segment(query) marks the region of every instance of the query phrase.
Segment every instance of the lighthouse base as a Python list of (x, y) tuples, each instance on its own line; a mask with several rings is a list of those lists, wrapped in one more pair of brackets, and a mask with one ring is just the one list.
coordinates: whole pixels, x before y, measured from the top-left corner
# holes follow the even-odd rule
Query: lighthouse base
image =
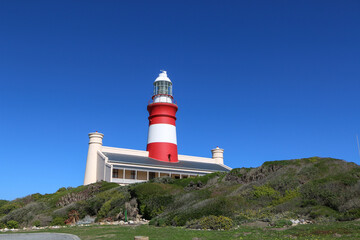
[(178, 162), (178, 158), (177, 145), (172, 143), (162, 142), (155, 142), (153, 143), (149, 143), (147, 146), (147, 150), (149, 153), (149, 157), (158, 160), (168, 162)]

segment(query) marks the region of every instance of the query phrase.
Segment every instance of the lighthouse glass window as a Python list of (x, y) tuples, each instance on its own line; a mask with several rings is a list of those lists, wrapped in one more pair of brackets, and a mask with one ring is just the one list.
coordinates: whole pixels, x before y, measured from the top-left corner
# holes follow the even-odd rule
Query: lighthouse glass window
[(163, 81), (157, 81), (159, 82), (155, 82), (154, 93), (154, 95), (160, 95), (158, 94), (165, 95), (172, 95), (172, 84), (171, 82)]

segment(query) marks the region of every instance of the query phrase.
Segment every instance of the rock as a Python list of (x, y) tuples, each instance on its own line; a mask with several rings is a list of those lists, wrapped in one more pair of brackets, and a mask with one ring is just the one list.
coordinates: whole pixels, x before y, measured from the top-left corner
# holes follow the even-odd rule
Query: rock
[(301, 221), (296, 219), (297, 220), (291, 219), (290, 221), (292, 222), (292, 226), (295, 226), (301, 223)]
[(78, 225), (83, 224), (90, 224), (95, 222), (95, 217), (92, 217), (88, 215), (86, 215), (83, 219), (79, 220), (76, 224)]
[(136, 236), (135, 235), (134, 240), (149, 240), (149, 237), (145, 236)]
[(77, 202), (82, 200), (86, 200), (94, 196), (95, 193), (99, 192), (101, 187), (101, 183), (98, 184), (90, 185), (89, 184), (88, 188), (83, 191), (76, 193), (69, 193), (62, 197), (60, 199), (57, 203), (56, 206), (60, 206), (63, 207), (71, 204), (72, 203)]

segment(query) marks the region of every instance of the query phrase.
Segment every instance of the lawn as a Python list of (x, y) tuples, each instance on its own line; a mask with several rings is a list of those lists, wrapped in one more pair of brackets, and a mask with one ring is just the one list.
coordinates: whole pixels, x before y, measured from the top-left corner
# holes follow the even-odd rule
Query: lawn
[(225, 231), (191, 230), (178, 227), (156, 227), (145, 225), (135, 227), (129, 226), (118, 226), (96, 225), (84, 227), (69, 227), (58, 229), (45, 230), (47, 232), (54, 232), (69, 233), (77, 235), (83, 240), (101, 239), (128, 240), (133, 240), (135, 236), (141, 235), (144, 236), (149, 236), (149, 240), (160, 240), (171, 239), (178, 240), (198, 238), (202, 240), (237, 239), (309, 239), (360, 239), (360, 221), (354, 221), (350, 222), (339, 222), (323, 224), (316, 224), (302, 225), (285, 229), (261, 228), (240, 226), (237, 230)]

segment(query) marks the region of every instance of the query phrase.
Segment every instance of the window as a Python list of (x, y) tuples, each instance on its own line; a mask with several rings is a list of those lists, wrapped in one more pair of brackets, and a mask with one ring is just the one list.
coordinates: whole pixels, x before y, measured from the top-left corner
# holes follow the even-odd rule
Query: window
[(154, 179), (156, 177), (156, 173), (154, 172), (149, 172), (149, 180)]
[(125, 170), (125, 179), (136, 179), (136, 171), (132, 170)]
[(133, 169), (131, 172), (131, 179), (135, 179), (136, 177), (136, 173)]
[(119, 170), (117, 169), (113, 169), (113, 178), (119, 178)]
[(172, 83), (167, 81), (158, 81), (154, 83), (154, 95), (162, 94), (167, 95), (172, 95)]

